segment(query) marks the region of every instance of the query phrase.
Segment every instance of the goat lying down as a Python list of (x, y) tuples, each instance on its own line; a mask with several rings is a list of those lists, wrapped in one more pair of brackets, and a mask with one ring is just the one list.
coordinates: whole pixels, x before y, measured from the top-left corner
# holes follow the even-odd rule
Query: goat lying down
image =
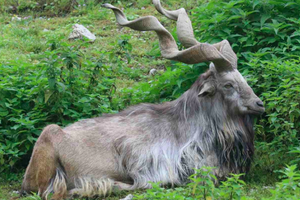
[(254, 151), (253, 140), (254, 136), (252, 120), (254, 116), (264, 112), (263, 103), (254, 93), (237, 69), (237, 58), (229, 43), (225, 40), (215, 44), (200, 43), (194, 39), (191, 23), (184, 9), (168, 11), (161, 7), (159, 0), (153, 0), (156, 9), (167, 17), (177, 21), (177, 29), (179, 41), (188, 49), (182, 51), (178, 50), (176, 43), (171, 34), (152, 16), (144, 17), (128, 22), (122, 11), (108, 3), (102, 6), (113, 10), (119, 24), (141, 31), (156, 31), (159, 38), (162, 57), (190, 64), (208, 61), (212, 62), (208, 71), (201, 75), (188, 91), (175, 101), (158, 104), (142, 104), (131, 107), (119, 113), (91, 119), (82, 120), (64, 128), (54, 125), (50, 125), (45, 128), (36, 142), (30, 162), (25, 174), (22, 186), (22, 192), (37, 192), (43, 199), (47, 199), (48, 193), (53, 193), (52, 199), (61, 199), (74, 195), (84, 196), (107, 195), (112, 189), (131, 190), (151, 187), (150, 182), (160, 182), (164, 185), (181, 185), (187, 183), (187, 177), (193, 173), (193, 169), (205, 166), (213, 166), (215, 175), (219, 178), (225, 177), (230, 173), (240, 173), (248, 171)]

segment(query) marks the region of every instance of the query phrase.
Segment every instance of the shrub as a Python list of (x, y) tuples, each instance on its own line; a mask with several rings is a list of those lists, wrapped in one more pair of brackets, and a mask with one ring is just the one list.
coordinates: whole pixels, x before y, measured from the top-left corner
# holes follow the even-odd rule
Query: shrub
[(177, 98), (190, 87), (197, 78), (207, 67), (204, 63), (191, 66), (181, 63), (174, 62), (171, 66), (167, 67), (166, 71), (159, 77), (150, 78), (148, 82), (140, 82), (134, 86), (129, 88), (124, 88), (120, 90), (121, 95), (121, 99), (117, 99), (117, 101), (113, 101), (115, 107), (119, 109), (123, 109), (129, 105), (133, 105), (144, 102), (162, 102), (170, 100), (173, 100)]
[(192, 19), (195, 30), (196, 36), (202, 41), (214, 43), (226, 39), (232, 44), (234, 51), (240, 54), (239, 59), (249, 60), (251, 53), (259, 52), (263, 57), (268, 59), (276, 57), (284, 57), (287, 59), (296, 55), (300, 56), (300, 32), (299, 27), (300, 9), (298, 1), (282, 0), (275, 1), (271, 0), (258, 1), (256, 0), (213, 0), (206, 3), (202, 3), (192, 10)]
[(257, 157), (259, 158), (256, 163), (261, 169), (264, 168), (272, 172), (279, 168), (283, 168), (285, 163), (287, 163), (295, 157), (291, 154), (286, 153), (294, 148), (293, 147), (299, 146), (300, 128), (300, 107), (299, 103), (300, 95), (300, 83), (299, 60), (291, 60), (283, 61), (276, 59), (272, 61), (263, 61), (258, 58), (254, 58), (248, 65), (247, 69), (244, 71), (245, 75), (249, 77), (250, 84), (263, 100), (266, 108), (266, 112), (262, 118), (258, 122), (256, 127), (257, 139)]
[(275, 189), (271, 189), (272, 196), (269, 198), (263, 198), (263, 200), (279, 200), (284, 199), (291, 200), (295, 200), (299, 199), (300, 193), (300, 172), (296, 170), (297, 166), (295, 165), (291, 165), (293, 166), (288, 166), (283, 170), (278, 171), (282, 174), (283, 174), (283, 178), (280, 182), (276, 183), (276, 187)]
[(45, 125), (52, 123), (56, 123), (64, 126), (79, 119), (95, 116), (112, 111), (110, 106), (112, 87), (114, 80), (110, 78), (110, 66), (105, 65), (99, 60), (86, 60), (77, 46), (73, 47), (64, 42), (58, 43), (52, 42), (51, 48), (43, 54), (44, 58), (40, 65), (36, 65), (11, 61), (7, 64), (0, 64), (0, 124), (0, 172), (10, 169), (15, 166), (18, 161), (30, 152), (36, 139)]
[(200, 169), (196, 169), (194, 174), (189, 177), (190, 182), (187, 186), (183, 188), (179, 188), (169, 189), (160, 187), (158, 183), (152, 183), (152, 188), (147, 190), (146, 193), (139, 195), (135, 195), (135, 199), (140, 199), (163, 200), (167, 199), (186, 200), (196, 200), (200, 199), (223, 200), (244, 199), (242, 190), (244, 183), (240, 178), (241, 175), (231, 175), (231, 177), (228, 177), (226, 181), (221, 182), (219, 187), (215, 187), (216, 177), (212, 173), (213, 168), (209, 167), (204, 167)]

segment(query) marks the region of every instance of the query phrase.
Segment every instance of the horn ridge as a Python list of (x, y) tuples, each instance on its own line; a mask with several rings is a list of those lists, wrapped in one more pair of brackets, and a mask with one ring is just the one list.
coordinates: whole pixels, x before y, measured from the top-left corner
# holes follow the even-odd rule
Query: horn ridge
[(164, 9), (161, 5), (160, 0), (154, 0), (152, 1), (157, 11), (168, 18), (172, 20), (178, 21), (177, 22), (177, 35), (179, 40), (183, 45), (184, 47), (188, 48), (195, 45), (196, 45), (200, 43), (195, 39), (193, 31), (192, 24), (184, 8), (181, 8), (177, 10), (171, 11)]
[[(218, 72), (229, 71), (233, 69), (230, 62), (227, 58), (223, 56), (219, 49), (223, 48), (226, 49), (227, 47), (224, 48), (221, 44), (215, 45), (216, 46), (206, 43), (198, 43), (185, 50), (179, 51), (176, 42), (173, 37), (158, 20), (155, 16), (148, 16), (139, 18), (132, 21), (128, 21), (124, 13), (120, 9), (115, 7), (110, 4), (103, 4), (102, 6), (106, 8), (112, 9), (116, 17), (116, 21), (122, 26), (126, 26), (139, 31), (155, 31), (158, 37), (161, 53), (163, 57), (168, 59), (173, 60), (179, 61), (188, 64), (195, 64), (210, 61), (214, 63)], [(177, 16), (180, 17), (181, 15)]]

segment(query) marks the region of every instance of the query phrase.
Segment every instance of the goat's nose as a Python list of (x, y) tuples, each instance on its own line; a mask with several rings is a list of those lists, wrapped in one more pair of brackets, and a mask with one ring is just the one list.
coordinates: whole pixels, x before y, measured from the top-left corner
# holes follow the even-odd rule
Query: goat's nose
[(264, 107), (263, 102), (261, 101), (257, 101), (256, 104), (260, 107)]

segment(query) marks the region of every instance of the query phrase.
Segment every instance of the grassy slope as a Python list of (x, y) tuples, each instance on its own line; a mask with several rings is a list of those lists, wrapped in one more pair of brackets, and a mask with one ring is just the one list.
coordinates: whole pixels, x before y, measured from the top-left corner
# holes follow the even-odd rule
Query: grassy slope
[[(130, 37), (129, 42), (133, 47), (131, 54), (132, 58), (131, 62), (127, 67), (134, 69), (140, 76), (140, 78), (122, 77), (117, 82), (117, 88), (124, 87), (133, 84), (135, 80), (139, 80), (145, 76), (151, 68), (163, 69), (165, 64), (170, 62), (162, 59), (152, 60), (147, 57), (148, 53), (152, 48), (152, 44), (157, 42), (155, 33), (149, 32), (139, 32), (131, 30), (128, 28), (120, 28), (116, 23), (114, 16), (111, 11), (103, 8), (99, 8), (90, 11), (86, 14), (82, 16), (74, 16), (50, 18), (43, 17), (37, 18), (28, 17), (28, 19), (20, 21), (11, 21), (12, 15), (1, 16), (0, 23), (4, 25), (0, 27), (0, 56), (0, 62), (4, 63), (8, 61), (19, 59), (23, 62), (39, 64), (39, 55), (50, 46), (47, 42), (53, 39), (62, 37), (64, 41), (76, 46), (82, 43), (82, 41), (68, 41), (67, 39), (72, 29), (72, 25), (78, 23), (87, 27), (90, 31), (96, 35), (97, 39), (93, 44), (89, 44), (87, 48), (81, 49), (86, 57), (91, 57), (95, 58), (99, 57), (99, 51), (109, 52), (114, 48), (116, 43), (124, 34)], [(128, 17), (131, 18), (156, 13), (157, 17), (162, 19), (161, 21), (166, 25), (171, 23), (169, 20), (161, 18), (155, 11), (153, 7), (146, 7), (145, 9), (131, 8), (127, 9)]]
[[(59, 37), (75, 46), (81, 43), (81, 41), (68, 41), (67, 38), (71, 30), (72, 25), (76, 23), (82, 24), (89, 28), (90, 31), (96, 34), (97, 39), (93, 44), (89, 44), (83, 51), (86, 57), (92, 57), (97, 58), (100, 51), (109, 51), (114, 48), (114, 43), (125, 34), (130, 35), (131, 39), (128, 41), (133, 45), (132, 56), (132, 61), (128, 66), (138, 74), (138, 78), (127, 77), (125, 76), (119, 78), (116, 83), (118, 89), (124, 88), (133, 85), (136, 80), (142, 80), (147, 78), (147, 73), (151, 68), (164, 69), (164, 65), (168, 65), (168, 61), (161, 59), (157, 59), (149, 58), (149, 53), (152, 48), (152, 43), (157, 43), (156, 34), (148, 32), (144, 33), (133, 31), (127, 28), (120, 29), (116, 24), (114, 16), (111, 11), (101, 8), (88, 11), (85, 15), (79, 16), (70, 15), (66, 17), (44, 18), (31, 18), (19, 21), (11, 21), (12, 15), (5, 14), (0, 17), (0, 63), (10, 62), (17, 59), (27, 63), (39, 63), (39, 56), (48, 46), (47, 41)], [(157, 13), (152, 6), (148, 6), (144, 1), (133, 7), (124, 10), (129, 18), (135, 18), (139, 16), (152, 15), (157, 16), (164, 25), (170, 30), (174, 28), (175, 23), (168, 20)], [(10, 199), (19, 195), (14, 192), (20, 189), (22, 179), (21, 175), (14, 175), (18, 181), (5, 181), (0, 179), (0, 199)], [(269, 194), (268, 190), (261, 185), (255, 183), (247, 185), (243, 192), (254, 199), (258, 199)], [(112, 200), (127, 196), (125, 191), (114, 196), (104, 199)], [(168, 0), (169, 6), (175, 8), (179, 6), (174, 0)], [(38, 197), (30, 196), (22, 199), (35, 199)], [(21, 17), (23, 17), (34, 14), (32, 13)], [(186, 7), (188, 5), (181, 5)]]

